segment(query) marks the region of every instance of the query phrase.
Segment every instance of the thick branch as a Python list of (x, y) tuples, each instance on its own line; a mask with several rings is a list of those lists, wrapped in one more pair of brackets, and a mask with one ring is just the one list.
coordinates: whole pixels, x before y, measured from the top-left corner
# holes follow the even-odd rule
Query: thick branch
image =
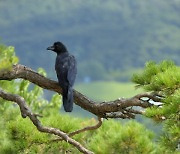
[[(139, 107), (146, 108), (152, 106), (152, 104), (148, 101), (143, 100), (140, 98), (146, 97), (152, 100), (157, 101), (159, 102), (161, 99), (153, 94), (149, 94), (145, 93), (146, 94), (140, 94), (128, 99), (123, 99), (123, 98), (112, 101), (106, 102), (97, 103), (92, 100), (91, 100), (82, 94), (75, 90), (74, 91), (74, 95), (75, 103), (82, 108), (98, 116), (98, 117), (102, 117), (107, 118), (107, 117), (111, 118), (115, 118), (118, 116), (112, 116), (116, 114), (111, 114), (111, 116), (108, 115), (110, 113), (115, 113), (124, 111), (124, 109), (131, 107), (137, 106)], [(0, 72), (0, 80), (11, 80), (15, 79), (20, 78), (27, 80), (45, 89), (51, 90), (56, 92), (60, 94), (63, 92), (57, 82), (49, 79), (41, 75), (27, 67), (19, 64), (16, 65), (14, 65), (12, 70), (11, 70)], [(134, 114), (141, 114), (141, 112), (133, 112), (132, 111), (132, 115), (129, 110), (128, 114), (126, 114), (122, 113), (123, 117), (132, 118)]]
[(4, 91), (0, 89), (0, 97), (1, 97), (6, 100), (15, 102), (19, 105), (21, 113), (23, 118), (26, 118), (28, 116), (30, 119), (40, 132), (42, 132), (56, 135), (60, 137), (65, 141), (73, 145), (81, 152), (86, 154), (90, 154), (94, 153), (90, 151), (85, 148), (78, 142), (68, 136), (67, 134), (60, 130), (56, 128), (48, 127), (46, 127), (40, 124), (42, 123), (37, 119), (37, 115), (32, 113), (32, 112), (25, 102), (24, 98), (20, 97), (20, 96), (4, 92)]

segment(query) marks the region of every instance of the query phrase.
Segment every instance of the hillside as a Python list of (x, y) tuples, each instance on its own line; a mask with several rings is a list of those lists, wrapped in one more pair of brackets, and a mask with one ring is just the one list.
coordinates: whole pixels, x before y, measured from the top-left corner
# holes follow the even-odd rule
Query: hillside
[(54, 54), (46, 51), (47, 47), (57, 40), (64, 42), (67, 46), (70, 52), (74, 54), (78, 60), (78, 77), (77, 81), (82, 81), (87, 78), (90, 80), (108, 80), (127, 81), (134, 71), (143, 67), (146, 61), (151, 60), (159, 61), (165, 59), (172, 59), (180, 66), (180, 28), (179, 30), (180, 22), (179, 16), (180, 12), (180, 1), (174, 0), (161, 0), (157, 1), (153, 0), (149, 1), (139, 0), (125, 0), (113, 1), (104, 0), (94, 1), (96, 0), (88, 1), (79, 0), (61, 1), (56, 0), (50, 1), (46, 0), (42, 1), (25, 1), (21, 0), (17, 1), (9, 0), (4, 1), (0, 1), (0, 34), (1, 42), (6, 44), (15, 46), (17, 54), (20, 58), (20, 62), (29, 66), (35, 69), (39, 67), (45, 68), (49, 76), (54, 77)]

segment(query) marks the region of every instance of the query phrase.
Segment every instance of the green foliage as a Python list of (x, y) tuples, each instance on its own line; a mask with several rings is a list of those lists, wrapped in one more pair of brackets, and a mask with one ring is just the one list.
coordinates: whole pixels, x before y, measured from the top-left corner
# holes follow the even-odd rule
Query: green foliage
[(14, 47), (10, 46), (7, 47), (3, 45), (0, 45), (0, 71), (5, 71), (7, 69), (11, 69), (12, 65), (17, 63), (18, 61), (18, 57), (15, 56)]
[[(139, 153), (154, 153), (158, 151), (158, 145), (152, 142), (153, 138), (153, 133), (145, 129), (145, 127), (138, 123), (134, 121), (130, 121), (124, 125), (119, 122), (112, 120), (108, 120), (103, 123), (102, 127), (97, 130), (85, 132), (72, 137), (83, 144), (88, 148), (97, 153), (101, 153), (105, 154), (112, 153), (124, 153), (124, 154), (133, 152), (138, 154)], [(8, 114), (8, 123), (5, 123), (6, 137), (5, 135), (7, 141), (4, 141), (1, 145), (0, 153), (5, 153), (9, 150), (9, 153), (46, 153), (64, 153), (70, 151), (73, 153), (79, 153), (76, 148), (63, 141), (56, 142), (51, 140), (55, 139), (55, 136), (47, 134), (41, 133), (38, 131), (29, 119), (23, 119), (17, 112), (17, 108), (15, 109), (7, 110), (6, 114)], [(76, 118), (72, 118), (71, 116), (67, 115), (60, 114), (56, 107), (47, 112), (51, 114), (40, 119), (44, 125), (59, 128), (64, 131), (68, 133), (89, 125), (95, 124), (95, 119), (88, 120)]]
[[(11, 143), (9, 146), (3, 147), (4, 149), (5, 150), (11, 147), (13, 153), (19, 152), (20, 153), (49, 153), (59, 153), (60, 150), (63, 154), (64, 153), (69, 150), (74, 151), (76, 154), (77, 150), (73, 148), (72, 147), (72, 146), (62, 141), (56, 142), (51, 140), (55, 139), (56, 138), (52, 135), (47, 134), (39, 132), (29, 119), (23, 119), (19, 114), (15, 119), (11, 120), (7, 125), (6, 129), (8, 130), (8, 136), (7, 136)], [(52, 115), (45, 116), (41, 119), (39, 120), (42, 120), (44, 125), (50, 126), (58, 128), (62, 128), (64, 130), (68, 132), (68, 129), (73, 130), (79, 126), (80, 120), (74, 119), (73, 119), (69, 116), (59, 115), (57, 107), (56, 109), (48, 111)], [(80, 135), (79, 139), (82, 140), (84, 139), (82, 135)], [(68, 120), (70, 122), (67, 124)], [(0, 149), (0, 152), (3, 152), (3, 150), (1, 151)]]
[(138, 123), (134, 121), (130, 121), (123, 125), (121, 123), (117, 122), (116, 123), (112, 120), (103, 123), (103, 126), (99, 129), (97, 131), (92, 137), (90, 142), (89, 145), (95, 153), (104, 154), (114, 153), (112, 154), (120, 153), (127, 154), (131, 153), (135, 154), (144, 153), (155, 153), (157, 146), (153, 143), (151, 141), (153, 138), (153, 133), (145, 129), (145, 127)]
[[(14, 47), (10, 46), (0, 45), (0, 73), (4, 73), (3, 72), (8, 70), (12, 68), (13, 64), (16, 64), (18, 61), (18, 57), (16, 57), (14, 49)], [(17, 88), (18, 84), (17, 81), (0, 81), (0, 88), (1, 88), (10, 92), (17, 92)], [(0, 98), (1, 105), (0, 106), (0, 113), (6, 110), (6, 108), (7, 108), (12, 104)]]
[(154, 62), (149, 62), (147, 63), (144, 71), (140, 74), (135, 74), (131, 80), (137, 84), (137, 86), (143, 87), (146, 91), (153, 91), (162, 92), (162, 94), (171, 94), (180, 87), (180, 67), (175, 66), (173, 62), (169, 61), (164, 61), (159, 64), (159, 65)]
[[(2, 73), (4, 71), (8, 70), (12, 68), (13, 64), (17, 64), (18, 62), (18, 58), (15, 54), (15, 52), (14, 47), (10, 46), (0, 45), (0, 73)], [(9, 87), (6, 83), (8, 83), (4, 81), (0, 81), (0, 86), (3, 88), (7, 88), (5, 89), (9, 90), (14, 87), (16, 87), (13, 83), (15, 82), (11, 82), (12, 84), (12, 85), (11, 87), (9, 83)]]
[(132, 79), (137, 85), (138, 86), (143, 88), (147, 91), (159, 92), (163, 97), (162, 101), (163, 105), (161, 108), (153, 107), (146, 110), (146, 116), (152, 118), (156, 121), (160, 121), (164, 120), (164, 134), (161, 138), (161, 143), (164, 147), (168, 148), (171, 152), (175, 151), (179, 142), (180, 136), (180, 120), (179, 122), (180, 116), (180, 67), (176, 66), (173, 62), (169, 61), (164, 61), (159, 64), (157, 64), (153, 62), (149, 62), (147, 63), (144, 71), (140, 74), (135, 74)]

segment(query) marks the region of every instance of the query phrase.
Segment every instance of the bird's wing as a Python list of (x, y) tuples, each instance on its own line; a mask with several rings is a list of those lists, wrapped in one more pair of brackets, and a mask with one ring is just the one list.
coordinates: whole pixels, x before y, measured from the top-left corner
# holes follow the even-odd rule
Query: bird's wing
[(70, 85), (73, 86), (76, 76), (77, 72), (77, 64), (74, 56), (70, 55), (68, 59), (68, 66), (67, 79)]
[(61, 56), (57, 56), (56, 61), (55, 68), (57, 76), (60, 86), (62, 86), (67, 85), (69, 81), (67, 81), (67, 74), (69, 66), (68, 65), (68, 57), (66, 58), (62, 58)]

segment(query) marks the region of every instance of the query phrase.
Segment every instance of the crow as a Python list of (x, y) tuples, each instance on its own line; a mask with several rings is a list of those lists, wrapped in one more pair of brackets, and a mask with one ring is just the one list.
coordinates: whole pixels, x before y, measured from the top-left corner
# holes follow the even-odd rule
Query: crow
[(71, 112), (73, 109), (73, 87), (75, 80), (77, 72), (77, 63), (75, 57), (69, 53), (65, 45), (61, 42), (56, 42), (51, 46), (46, 49), (49, 50), (56, 52), (57, 54), (55, 65), (55, 68), (59, 84), (62, 89), (62, 97), (64, 109), (67, 112)]

